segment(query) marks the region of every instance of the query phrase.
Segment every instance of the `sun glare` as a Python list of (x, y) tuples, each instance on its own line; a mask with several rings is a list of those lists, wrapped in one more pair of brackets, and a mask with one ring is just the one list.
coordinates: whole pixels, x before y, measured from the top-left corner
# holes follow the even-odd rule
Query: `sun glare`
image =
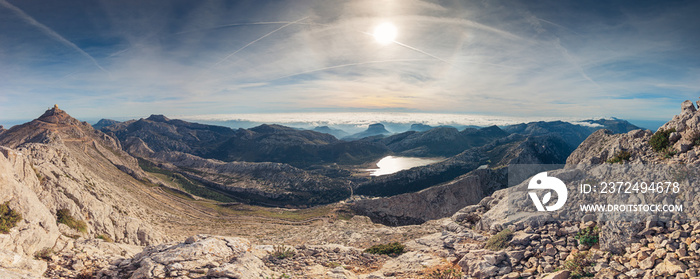
[(386, 45), (394, 41), (397, 35), (397, 29), (395, 25), (391, 23), (387, 22), (379, 25), (375, 27), (373, 35), (375, 39), (378, 43), (382, 45)]

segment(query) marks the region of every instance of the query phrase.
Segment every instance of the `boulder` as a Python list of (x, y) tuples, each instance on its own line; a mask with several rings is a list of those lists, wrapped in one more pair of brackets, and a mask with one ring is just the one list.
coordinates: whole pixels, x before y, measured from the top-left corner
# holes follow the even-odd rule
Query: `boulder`
[(264, 278), (272, 275), (272, 271), (268, 269), (260, 259), (254, 256), (250, 242), (243, 238), (203, 235), (197, 235), (182, 243), (164, 244), (146, 247), (141, 253), (137, 254), (125, 264), (113, 265), (100, 271), (98, 278), (151, 278), (159, 274), (171, 273), (176, 274), (185, 274), (196, 273), (205, 274), (211, 278)]

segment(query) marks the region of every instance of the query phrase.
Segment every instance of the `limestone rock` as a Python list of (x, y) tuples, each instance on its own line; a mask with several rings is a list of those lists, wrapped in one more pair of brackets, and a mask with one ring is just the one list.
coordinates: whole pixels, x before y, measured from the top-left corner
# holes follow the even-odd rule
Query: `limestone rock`
[(545, 279), (564, 279), (569, 278), (570, 272), (571, 271), (565, 270), (561, 270), (563, 271), (558, 271), (550, 274), (542, 278)]
[[(272, 271), (267, 268), (262, 261), (251, 252), (252, 248), (249, 241), (243, 238), (202, 235), (182, 243), (164, 244), (148, 247), (128, 261), (126, 265), (122, 264), (104, 269), (99, 273), (99, 278), (152, 278), (166, 273), (183, 274), (201, 273), (213, 278), (223, 277), (234, 278), (264, 278), (272, 275)], [(109, 272), (113, 269), (117, 272)]]
[[(23, 274), (29, 278), (38, 277), (42, 277), (43, 273), (47, 268), (46, 262), (36, 260), (27, 256), (11, 252), (4, 250), (0, 250), (0, 270), (4, 269), (9, 272), (15, 272), (19, 274)], [(0, 276), (0, 278), (8, 278), (4, 277)], [(23, 276), (18, 278), (24, 278)]]
[(677, 156), (670, 156), (666, 159), (666, 154), (662, 154), (652, 150), (649, 141), (652, 135), (651, 131), (632, 131), (626, 134), (614, 135), (601, 129), (588, 137), (567, 159), (567, 164), (599, 164), (607, 161), (623, 151), (627, 152), (631, 155), (629, 161), (633, 163), (646, 163), (670, 161), (682, 163), (696, 163), (700, 161), (693, 149), (700, 138), (700, 113), (691, 101), (686, 100), (681, 106), (682, 111), (671, 120), (660, 127), (659, 131), (672, 129), (676, 131), (670, 134), (669, 139), (672, 149), (681, 154), (688, 152), (693, 152), (692, 154)]

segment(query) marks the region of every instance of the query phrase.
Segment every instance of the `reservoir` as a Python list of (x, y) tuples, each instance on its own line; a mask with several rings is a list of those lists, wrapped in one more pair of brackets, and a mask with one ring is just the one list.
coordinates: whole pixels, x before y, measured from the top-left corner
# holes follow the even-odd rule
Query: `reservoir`
[(409, 169), (415, 167), (422, 166), (442, 161), (445, 159), (441, 158), (430, 158), (408, 157), (391, 156), (387, 156), (383, 158), (376, 164), (378, 168), (376, 169), (368, 169), (371, 176), (378, 176), (390, 174), (395, 173), (399, 171)]

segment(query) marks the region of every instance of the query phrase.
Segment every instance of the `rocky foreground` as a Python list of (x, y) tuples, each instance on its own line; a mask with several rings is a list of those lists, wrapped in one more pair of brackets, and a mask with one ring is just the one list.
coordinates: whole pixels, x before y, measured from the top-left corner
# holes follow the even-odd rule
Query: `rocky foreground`
[[(512, 235), (501, 250), (493, 250), (483, 247), (493, 235), (465, 227), (467, 213), (461, 212), (451, 218), (443, 220), (443, 231), (406, 242), (406, 252), (396, 257), (365, 253), (361, 249), (336, 244), (284, 246), (256, 245), (244, 238), (204, 235), (191, 236), (183, 242), (157, 245), (144, 248), (95, 240), (76, 241), (58, 253), (45, 258), (49, 268), (45, 275), (51, 278), (93, 278), (196, 278), (567, 278), (574, 275), (601, 278), (694, 278), (700, 273), (700, 222), (692, 222), (683, 224), (671, 223), (664, 225), (650, 223), (640, 231), (622, 254), (614, 254), (600, 249), (597, 244), (588, 245), (575, 238), (579, 232), (598, 225), (594, 222), (555, 222), (535, 227), (515, 225), (510, 227)], [(460, 277), (441, 277), (434, 275), (451, 269), (459, 271)], [(2, 278), (36, 278), (37, 274), (20, 276)], [(41, 267), (44, 261), (35, 261), (34, 265)], [(34, 267), (28, 263), (22, 267)]]

